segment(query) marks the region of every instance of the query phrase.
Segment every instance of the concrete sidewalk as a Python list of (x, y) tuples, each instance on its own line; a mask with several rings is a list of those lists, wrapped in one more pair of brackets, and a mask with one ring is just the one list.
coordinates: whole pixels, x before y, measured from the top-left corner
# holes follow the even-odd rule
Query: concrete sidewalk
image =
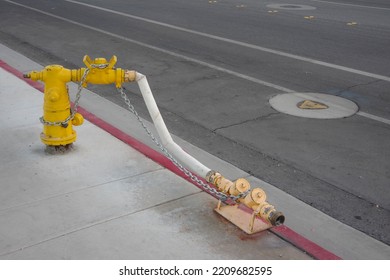
[[(314, 241), (316, 250), (329, 251), (344, 259), (390, 259), (390, 247), (329, 217), (272, 186), (179, 139), (174, 139), (187, 151), (209, 166), (224, 173), (231, 179), (246, 177), (253, 186), (260, 186), (265, 189), (272, 204), (285, 213), (287, 229), (292, 229), (293, 235), (283, 235), (286, 241), (279, 237), (280, 230), (262, 232), (253, 236), (247, 235), (214, 212), (217, 200), (163, 166), (153, 161), (99, 127), (87, 121), (80, 127), (74, 128), (78, 133), (78, 139), (73, 150), (63, 155), (46, 154), (38, 136), (42, 128), (38, 119), (42, 114), (43, 94), (14, 75), (18, 71), (38, 70), (43, 67), (0, 44), (0, 59), (16, 71), (7, 72), (0, 67), (0, 129), (2, 137), (0, 175), (0, 259), (313, 259), (313, 254), (297, 247), (309, 240)], [(130, 112), (86, 90), (81, 99), (81, 106), (123, 133), (127, 134), (152, 147), (151, 142)], [(76, 85), (70, 83), (70, 91), (74, 93)]]

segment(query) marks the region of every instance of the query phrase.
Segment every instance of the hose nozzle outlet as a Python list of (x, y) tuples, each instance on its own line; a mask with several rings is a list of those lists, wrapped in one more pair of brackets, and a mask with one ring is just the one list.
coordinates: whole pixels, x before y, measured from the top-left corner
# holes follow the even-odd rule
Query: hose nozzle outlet
[(285, 218), (282, 212), (275, 210), (274, 206), (270, 204), (266, 201), (267, 197), (263, 189), (259, 188), (254, 188), (242, 201), (242, 203), (254, 210), (257, 215), (274, 226), (280, 225), (284, 223)]
[(283, 224), (285, 220), (285, 217), (283, 213), (279, 211), (274, 211), (271, 216), (270, 219), (270, 223), (274, 226), (278, 226)]

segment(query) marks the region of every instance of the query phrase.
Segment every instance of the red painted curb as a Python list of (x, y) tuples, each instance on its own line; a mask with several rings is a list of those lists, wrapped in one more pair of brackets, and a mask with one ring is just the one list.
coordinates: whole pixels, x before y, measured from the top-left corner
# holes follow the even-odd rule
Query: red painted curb
[(14, 68), (6, 63), (4, 61), (0, 60), (0, 67), (7, 71), (8, 72), (19, 78), (31, 86), (42, 92), (44, 91), (44, 85), (40, 83), (33, 81), (29, 79), (25, 79), (23, 76), (23, 73)]
[(298, 248), (306, 252), (310, 255), (319, 260), (341, 260), (340, 257), (325, 249), (313, 242), (300, 235), (285, 225), (275, 227), (268, 229), (278, 236), (292, 244)]
[[(83, 108), (79, 106), (78, 111), (90, 122), (99, 127), (130, 146), (170, 171), (192, 183), (199, 188), (200, 188), (196, 183), (186, 176), (168, 159), (164, 156), (148, 146), (103, 120)], [(282, 225), (268, 229), (281, 238), (305, 252), (314, 258), (320, 260), (341, 260), (341, 258), (302, 236), (286, 226)], [(44, 91), (44, 86), (40, 83), (24, 78), (21, 72), (1, 60), (0, 61), (0, 67), (19, 78), (31, 86), (42, 92)]]

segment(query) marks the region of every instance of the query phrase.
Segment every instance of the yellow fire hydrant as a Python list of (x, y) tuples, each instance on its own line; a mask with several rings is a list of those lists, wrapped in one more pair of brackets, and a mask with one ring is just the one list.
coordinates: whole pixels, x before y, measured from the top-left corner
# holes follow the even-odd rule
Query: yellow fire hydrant
[[(123, 82), (130, 82), (135, 80), (135, 71), (124, 70), (120, 68), (113, 68), (117, 61), (116, 55), (112, 57), (109, 62), (104, 58), (97, 58), (92, 61), (88, 55), (85, 55), (83, 61), (87, 68), (73, 69), (67, 69), (60, 65), (50, 65), (39, 71), (33, 71), (24, 75), (25, 78), (29, 78), (35, 81), (44, 81), (44, 96), (43, 115), (40, 119), (43, 125), (43, 130), (40, 137), (42, 142), (49, 146), (67, 146), (76, 141), (76, 131), (73, 130), (73, 125), (77, 126), (83, 124), (83, 119), (82, 115), (76, 112), (80, 95), (81, 88), (86, 87), (88, 83), (97, 84), (115, 84), (116, 88), (120, 88)], [(74, 110), (71, 109), (71, 104), (68, 91), (67, 82), (80, 82), (79, 91)]]

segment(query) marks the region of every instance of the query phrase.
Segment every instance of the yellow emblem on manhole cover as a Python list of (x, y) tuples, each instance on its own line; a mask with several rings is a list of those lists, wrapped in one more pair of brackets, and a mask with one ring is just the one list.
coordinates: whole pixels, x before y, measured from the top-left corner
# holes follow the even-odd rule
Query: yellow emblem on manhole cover
[(317, 101), (307, 100), (305, 100), (298, 103), (297, 102), (297, 107), (301, 109), (312, 109), (314, 110), (327, 109), (330, 107), (325, 104), (321, 103)]

